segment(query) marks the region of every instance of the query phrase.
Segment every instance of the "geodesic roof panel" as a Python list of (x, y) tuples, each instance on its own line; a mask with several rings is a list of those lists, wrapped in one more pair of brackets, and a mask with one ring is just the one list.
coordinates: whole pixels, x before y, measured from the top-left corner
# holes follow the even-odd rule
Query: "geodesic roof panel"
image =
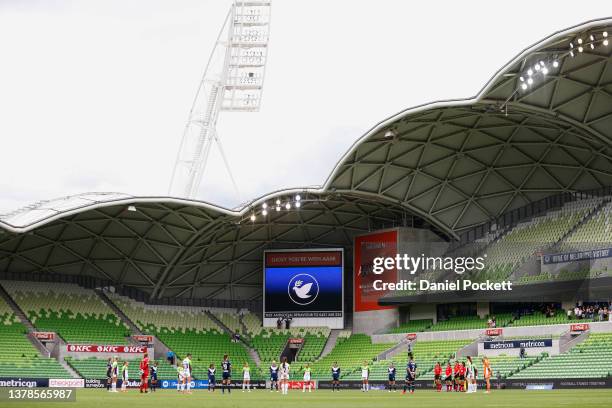
[(526, 50), (500, 71), (474, 99), (439, 102), (407, 110), (381, 123), (356, 143), (335, 168), (325, 187), (337, 191), (357, 191), (386, 197), (413, 211), (451, 235), (497, 218), (505, 212), (556, 193), (595, 189), (612, 184), (612, 45), (605, 40), (612, 31), (611, 20), (598, 20), (558, 33)]
[(265, 218), (259, 216), (257, 222), (250, 221), (249, 213), (233, 213), (205, 205), (175, 199), (122, 197), (49, 221), (26, 232), (0, 231), (0, 270), (21, 273), (35, 272), (93, 276), (102, 278), (120, 285), (138, 288), (154, 297), (172, 297), (219, 298), (239, 300), (252, 300), (261, 298), (263, 250), (269, 248), (351, 247), (353, 236), (375, 229), (402, 225), (410, 217), (402, 207), (371, 198), (347, 195), (307, 193), (300, 209), (273, 211)]

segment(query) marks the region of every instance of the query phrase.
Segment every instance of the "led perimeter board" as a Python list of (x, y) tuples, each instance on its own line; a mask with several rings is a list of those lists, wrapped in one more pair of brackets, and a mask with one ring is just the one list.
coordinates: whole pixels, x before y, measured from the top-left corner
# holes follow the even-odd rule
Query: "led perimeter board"
[(263, 307), (264, 325), (271, 327), (276, 326), (278, 318), (287, 319), (292, 319), (292, 324), (302, 326), (327, 326), (331, 328), (343, 328), (344, 314), (344, 294), (343, 290), (344, 256), (343, 249), (310, 249), (308, 250), (270, 250), (264, 252), (264, 270)]

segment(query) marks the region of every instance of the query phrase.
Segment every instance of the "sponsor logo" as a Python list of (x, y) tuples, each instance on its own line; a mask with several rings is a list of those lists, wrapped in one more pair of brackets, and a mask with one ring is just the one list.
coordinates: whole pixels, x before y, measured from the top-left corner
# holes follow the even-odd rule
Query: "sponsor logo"
[(49, 388), (83, 388), (85, 385), (85, 379), (49, 379)]
[(153, 339), (153, 337), (149, 335), (133, 335), (132, 338), (137, 341), (141, 343), (152, 343)]
[(34, 332), (33, 334), (38, 340), (47, 341), (51, 341), (55, 339), (55, 333), (53, 332)]
[[(194, 380), (190, 381), (191, 389), (207, 389), (208, 387), (208, 380)], [(178, 380), (163, 380), (159, 382), (160, 386), (160, 388), (165, 389), (172, 389), (172, 388), (176, 389), (178, 384)]]
[(487, 336), (493, 337), (496, 336), (501, 336), (503, 333), (503, 329), (499, 328), (494, 328), (490, 329), (486, 329), (485, 334)]
[(0, 378), (0, 387), (25, 388), (46, 387), (49, 383), (48, 379), (39, 379), (17, 378)]
[(484, 341), (484, 349), (496, 350), (503, 349), (530, 348), (539, 348), (552, 347), (552, 339), (540, 339), (536, 340), (525, 340), (503, 341)]
[(94, 379), (85, 379), (84, 382), (84, 387), (87, 388), (105, 388), (106, 386), (106, 380)]
[(406, 336), (407, 339), (411, 341), (416, 339), (417, 338), (417, 334), (415, 333), (408, 333)]
[(310, 274), (300, 273), (291, 278), (288, 285), (288, 293), (291, 300), (298, 305), (304, 306), (313, 302), (317, 297), (319, 293), (319, 285), (317, 280)]
[(289, 341), (290, 344), (301, 344), (303, 343), (303, 339), (301, 338), (290, 338)]
[(147, 346), (125, 346), (103, 345), (83, 345), (67, 344), (66, 348), (68, 352), (74, 352), (97, 353), (143, 353), (147, 352)]
[(589, 324), (572, 324), (570, 327), (570, 331), (573, 332), (577, 332), (588, 331), (590, 328)]

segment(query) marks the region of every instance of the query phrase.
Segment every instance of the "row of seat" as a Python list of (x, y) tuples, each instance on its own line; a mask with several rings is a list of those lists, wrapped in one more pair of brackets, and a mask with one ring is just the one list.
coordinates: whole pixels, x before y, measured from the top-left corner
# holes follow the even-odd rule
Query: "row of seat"
[(512, 378), (517, 379), (552, 378), (602, 378), (612, 376), (612, 333), (591, 333), (588, 339), (574, 347), (569, 352), (558, 355), (546, 357), (541, 361), (523, 370), (512, 376)]
[(92, 290), (86, 289), (74, 284), (59, 283), (51, 285), (45, 282), (1, 281), (2, 285), (35, 326), (40, 330), (57, 332), (68, 343), (128, 344), (129, 329), (106, 303)]
[(0, 351), (0, 377), (43, 378), (71, 378), (70, 374), (55, 359), (40, 357), (38, 351), (26, 337), (27, 329), (23, 326), (5, 301), (0, 297)]

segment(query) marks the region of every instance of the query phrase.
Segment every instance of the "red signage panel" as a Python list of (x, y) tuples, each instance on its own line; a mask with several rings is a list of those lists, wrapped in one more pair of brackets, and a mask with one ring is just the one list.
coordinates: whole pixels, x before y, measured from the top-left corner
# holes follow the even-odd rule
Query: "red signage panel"
[(381, 280), (384, 282), (393, 283), (397, 282), (397, 271), (395, 267), (391, 269), (387, 269), (381, 274), (373, 274), (374, 259), (380, 257), (386, 258), (396, 256), (398, 251), (398, 233), (395, 229), (391, 231), (384, 231), (356, 237), (354, 243), (354, 308), (355, 312), (388, 309), (393, 308), (393, 306), (379, 306), (377, 301), (389, 291), (375, 291), (373, 286), (374, 280)]

